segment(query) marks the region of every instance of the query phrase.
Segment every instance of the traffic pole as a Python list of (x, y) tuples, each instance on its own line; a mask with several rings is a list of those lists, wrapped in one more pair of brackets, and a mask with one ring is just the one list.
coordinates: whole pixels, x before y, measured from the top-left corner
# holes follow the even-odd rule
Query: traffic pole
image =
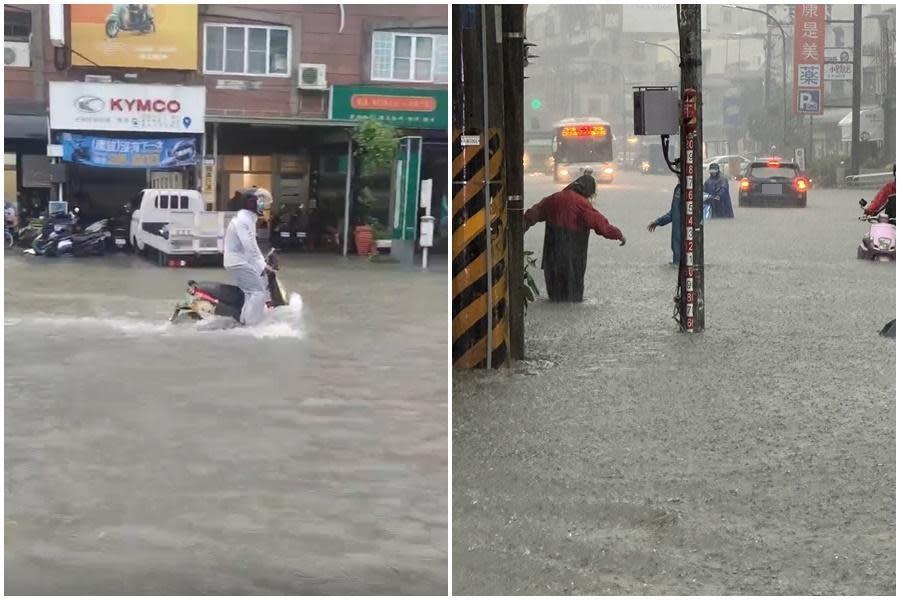
[(679, 269), (677, 304), (677, 315), (682, 331), (689, 333), (703, 332), (705, 325), (704, 296), (703, 206), (702, 129), (702, 57), (701, 34), (701, 6), (697, 4), (681, 4), (676, 6), (679, 33), (681, 66), (681, 178), (683, 221), (683, 249)]
[(853, 63), (852, 86), (852, 113), (851, 136), (851, 174), (858, 175), (860, 167), (860, 145), (859, 141), (860, 127), (861, 84), (862, 76), (861, 64), (862, 48), (862, 5), (855, 3), (853, 22)]
[(511, 358), (515, 360), (525, 359), (524, 246), (524, 168), (523, 164), (524, 148), (524, 109), (525, 5), (502, 5), (503, 49), (504, 132), (506, 155), (505, 163), (508, 224), (509, 278), (509, 349)]

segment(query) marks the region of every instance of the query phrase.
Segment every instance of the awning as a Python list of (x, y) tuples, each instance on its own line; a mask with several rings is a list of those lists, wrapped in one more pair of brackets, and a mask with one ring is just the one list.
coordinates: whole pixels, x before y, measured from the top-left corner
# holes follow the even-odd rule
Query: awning
[[(863, 141), (883, 141), (884, 137), (884, 115), (882, 107), (872, 107), (860, 109), (860, 139)], [(842, 137), (842, 141), (851, 142), (853, 115), (852, 111), (845, 115), (838, 124), (841, 128)]]
[(47, 140), (47, 129), (48, 125), (46, 116), (34, 115), (26, 115), (6, 114), (4, 117), (4, 139), (38, 139)]

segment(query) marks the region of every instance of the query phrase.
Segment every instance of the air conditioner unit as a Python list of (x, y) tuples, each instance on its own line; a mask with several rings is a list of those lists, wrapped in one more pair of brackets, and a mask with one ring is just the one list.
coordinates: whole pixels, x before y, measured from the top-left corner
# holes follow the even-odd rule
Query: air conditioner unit
[(5, 66), (16, 67), (31, 67), (30, 54), (30, 46), (29, 42), (12, 42), (6, 41), (4, 44), (4, 62)]
[(298, 70), (298, 81), (297, 85), (298, 89), (315, 90), (328, 90), (328, 85), (326, 79), (326, 65), (322, 64), (306, 64), (300, 63)]

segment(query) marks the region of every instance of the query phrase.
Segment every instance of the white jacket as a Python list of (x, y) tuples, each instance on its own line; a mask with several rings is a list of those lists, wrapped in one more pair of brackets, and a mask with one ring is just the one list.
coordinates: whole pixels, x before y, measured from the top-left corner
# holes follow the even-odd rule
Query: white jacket
[(244, 266), (248, 266), (262, 276), (266, 266), (266, 261), (258, 245), (256, 237), (256, 230), (257, 214), (251, 211), (242, 208), (231, 221), (226, 232), (224, 242), (224, 267), (228, 268)]

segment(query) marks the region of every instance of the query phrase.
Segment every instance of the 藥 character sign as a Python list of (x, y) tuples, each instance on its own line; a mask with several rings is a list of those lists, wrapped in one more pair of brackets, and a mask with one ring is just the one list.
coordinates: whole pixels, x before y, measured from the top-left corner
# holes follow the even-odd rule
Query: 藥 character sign
[(823, 98), (824, 94), (825, 52), (825, 23), (826, 9), (825, 5), (804, 4), (795, 6), (794, 31), (794, 105), (795, 115), (820, 115), (824, 113)]

